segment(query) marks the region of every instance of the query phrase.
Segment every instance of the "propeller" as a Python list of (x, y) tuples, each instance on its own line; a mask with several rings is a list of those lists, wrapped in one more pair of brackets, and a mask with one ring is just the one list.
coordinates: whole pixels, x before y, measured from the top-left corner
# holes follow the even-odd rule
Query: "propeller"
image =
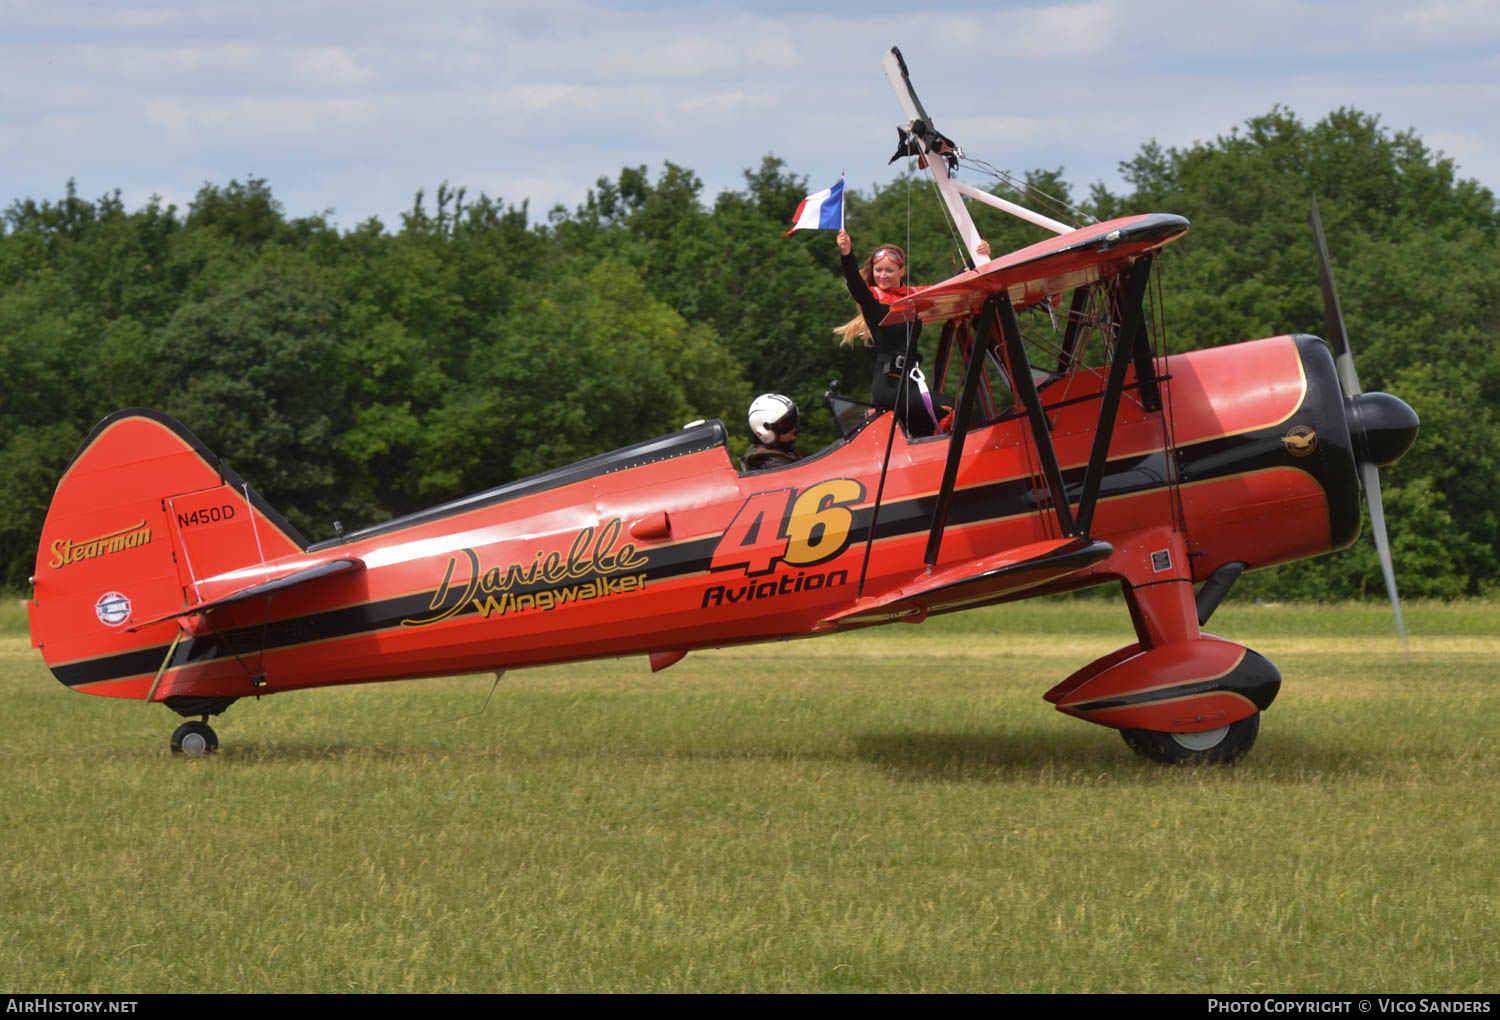
[(1395, 578), (1379, 483), (1379, 467), (1395, 463), (1413, 444), (1420, 422), (1412, 408), (1395, 396), (1382, 392), (1362, 393), (1335, 286), (1316, 198), (1312, 199), (1310, 217), (1317, 253), (1329, 342), (1343, 395), (1359, 476), (1370, 513), (1372, 530), (1403, 651), (1409, 653)]

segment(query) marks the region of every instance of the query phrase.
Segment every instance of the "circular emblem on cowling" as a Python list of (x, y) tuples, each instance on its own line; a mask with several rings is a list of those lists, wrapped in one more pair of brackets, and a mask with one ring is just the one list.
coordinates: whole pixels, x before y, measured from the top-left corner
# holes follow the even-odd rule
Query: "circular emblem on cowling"
[(129, 618), (131, 607), (129, 599), (121, 593), (114, 591), (110, 591), (100, 596), (96, 602), (95, 607), (96, 614), (101, 623), (111, 626), (118, 626), (123, 623)]
[(1287, 432), (1281, 439), (1288, 453), (1295, 457), (1306, 457), (1315, 451), (1317, 444), (1317, 437), (1314, 430), (1306, 426), (1296, 426)]

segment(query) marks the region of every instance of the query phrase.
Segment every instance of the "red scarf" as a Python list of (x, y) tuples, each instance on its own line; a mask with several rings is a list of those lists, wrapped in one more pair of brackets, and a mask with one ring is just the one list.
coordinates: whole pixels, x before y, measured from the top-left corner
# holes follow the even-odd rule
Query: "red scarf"
[(898, 300), (915, 292), (915, 287), (904, 285), (894, 289), (884, 290), (870, 283), (869, 288), (874, 297), (883, 304), (893, 304)]

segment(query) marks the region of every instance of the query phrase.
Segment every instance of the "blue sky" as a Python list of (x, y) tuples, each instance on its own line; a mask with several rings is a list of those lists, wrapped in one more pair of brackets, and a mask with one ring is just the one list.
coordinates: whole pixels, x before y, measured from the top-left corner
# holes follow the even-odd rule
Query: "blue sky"
[(1377, 114), (1391, 130), (1410, 128), (1457, 162), (1460, 174), (1500, 190), (1500, 5), (1488, 0), (1371, 1), (1367, 2), (1120, 0), (1050, 4), (947, 2), (926, 13), (876, 0), (810, 14), (802, 3), (659, 3), (324, 0), (189, 3), (184, 0), (0, 0), (0, 207), (22, 197), (56, 200), (72, 177), (86, 198), (119, 189), (132, 209), (154, 194), (184, 209), (202, 183), (263, 176), (293, 217), (329, 210), (345, 230), (374, 215), (394, 227), (416, 191), (445, 182), (517, 203), (529, 197), (535, 219), (556, 203), (577, 204), (597, 177), (643, 162), (655, 173), (667, 159), (701, 176), (707, 196), (742, 185), (742, 173), (772, 151), (817, 190), (846, 172), (852, 188), (887, 181), (899, 110), (878, 62), (889, 45), (901, 46), (920, 96), (941, 129), (976, 157), (1011, 171), (1061, 167), (1080, 194), (1096, 179), (1120, 191), (1117, 164), (1153, 137), (1169, 147), (1212, 138), (1279, 103), (1309, 122), (1342, 105)]

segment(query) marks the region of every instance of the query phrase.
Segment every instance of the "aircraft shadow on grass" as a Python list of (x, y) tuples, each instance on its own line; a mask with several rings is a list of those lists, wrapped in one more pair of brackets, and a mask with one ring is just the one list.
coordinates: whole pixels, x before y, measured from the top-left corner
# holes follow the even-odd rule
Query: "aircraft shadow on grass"
[[(560, 747), (542, 749), (464, 744), (417, 736), (408, 742), (386, 743), (250, 740), (217, 756), (218, 762), (260, 765), (348, 761), (413, 762), (448, 757), (491, 762), (499, 769), (520, 759), (540, 762), (583, 759), (630, 760), (809, 762), (833, 764), (863, 761), (895, 780), (913, 782), (1032, 782), (1074, 778), (1091, 783), (1118, 781), (1132, 783), (1144, 776), (1237, 777), (1237, 781), (1307, 784), (1410, 775), (1415, 752), (1401, 747), (1336, 747), (1282, 733), (1253, 765), (1233, 770), (1174, 770), (1165, 774), (1113, 744), (1101, 744), (1088, 733), (1061, 735), (1041, 727), (1033, 731), (884, 732), (853, 735), (853, 753), (817, 748), (733, 746), (702, 747), (658, 745), (623, 735), (617, 743), (591, 746), (583, 750)], [(1437, 774), (1445, 771), (1444, 761), (1431, 759), (1430, 747), (1423, 761)], [(141, 752), (141, 759), (158, 760), (158, 755)]]
[(940, 733), (881, 733), (856, 736), (856, 755), (895, 778), (915, 781), (942, 780), (1001, 780), (1018, 778), (1051, 768), (1070, 770), (1084, 769), (1092, 773), (1134, 764), (1127, 751), (1122, 755), (1113, 744), (1103, 745), (1088, 733), (1062, 735), (1038, 731), (1034, 733), (996, 732)]
[[(896, 778), (910, 780), (997, 781), (1044, 778), (1053, 771), (1083, 773), (1096, 782), (1111, 773), (1128, 782), (1138, 775), (1162, 775), (1143, 761), (1111, 745), (1101, 745), (1087, 733), (1060, 735), (1039, 729), (1033, 732), (905, 733), (868, 734), (855, 737), (856, 755)], [(1413, 755), (1394, 748), (1335, 747), (1281, 733), (1254, 765), (1215, 774), (1274, 779), (1278, 783), (1316, 783), (1365, 777), (1372, 778), (1409, 774)]]

